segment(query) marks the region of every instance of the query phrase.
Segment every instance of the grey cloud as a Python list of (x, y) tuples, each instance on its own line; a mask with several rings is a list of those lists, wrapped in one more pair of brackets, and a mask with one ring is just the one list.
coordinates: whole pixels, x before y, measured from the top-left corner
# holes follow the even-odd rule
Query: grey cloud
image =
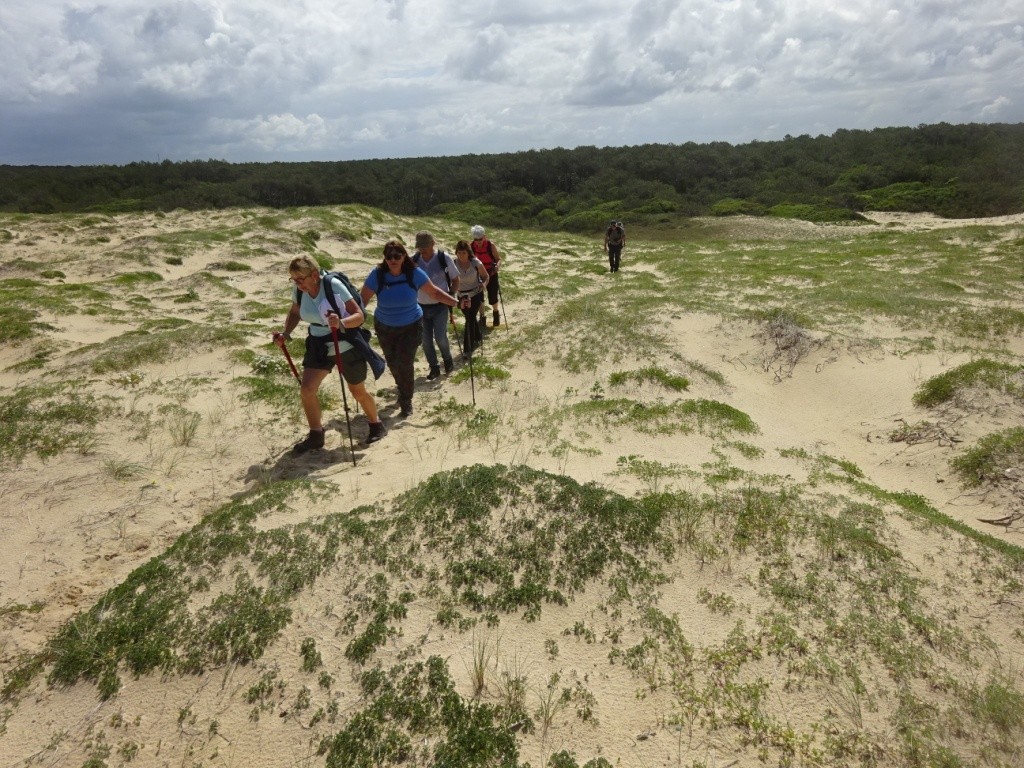
[(469, 4), (446, 0), (315, 0), (283, 5), (274, 0), (26, 0), (8, 0), (0, 6), (0, 162), (126, 162), (134, 159), (220, 157), (230, 160), (386, 156), (654, 141), (739, 140), (879, 125), (1024, 118), (1024, 36), (1015, 2), (980, 0), (974, 3), (898, 0), (757, 0), (729, 3), (712, 0), (483, 0)]
[(476, 34), (467, 42), (457, 45), (448, 56), (446, 66), (452, 74), (466, 80), (503, 81), (512, 74), (506, 58), (511, 43), (509, 35), (501, 25), (491, 25)]

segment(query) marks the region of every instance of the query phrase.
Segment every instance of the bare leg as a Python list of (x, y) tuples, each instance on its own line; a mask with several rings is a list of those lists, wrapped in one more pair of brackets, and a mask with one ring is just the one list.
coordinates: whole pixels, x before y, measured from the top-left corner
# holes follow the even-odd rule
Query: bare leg
[(314, 368), (304, 368), (302, 377), (300, 394), (303, 408), (311, 431), (322, 431), (322, 415), (317, 393), (320, 385), (329, 372)]
[(366, 388), (363, 382), (358, 384), (348, 384), (348, 387), (354, 398), (363, 409), (369, 422), (374, 423), (379, 421), (378, 413), (374, 397), (369, 392)]

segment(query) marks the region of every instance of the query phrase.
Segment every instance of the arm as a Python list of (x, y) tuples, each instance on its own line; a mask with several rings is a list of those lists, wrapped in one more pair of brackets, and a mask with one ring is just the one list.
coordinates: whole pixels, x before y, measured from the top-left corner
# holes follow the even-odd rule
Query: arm
[(300, 313), (298, 304), (293, 303), (285, 319), (283, 333), (275, 333), (273, 337), (274, 342), (283, 349), (285, 343), (290, 340), (292, 332), (298, 324), (300, 319)]
[(360, 295), (363, 301), (364, 305), (368, 306), (377, 293), (370, 288), (364, 284), (360, 291)]
[(486, 269), (481, 262), (477, 262), (477, 271), (480, 281), (481, 288), (486, 288), (489, 281), (489, 274)]
[(345, 304), (345, 309), (347, 313), (345, 317), (341, 319), (341, 329), (343, 330), (351, 328), (355, 328), (362, 324), (365, 318), (357, 302), (353, 299), (349, 299)]
[(450, 307), (455, 307), (458, 303), (456, 298), (437, 287), (433, 282), (428, 280), (422, 287), (425, 292), (432, 298)]

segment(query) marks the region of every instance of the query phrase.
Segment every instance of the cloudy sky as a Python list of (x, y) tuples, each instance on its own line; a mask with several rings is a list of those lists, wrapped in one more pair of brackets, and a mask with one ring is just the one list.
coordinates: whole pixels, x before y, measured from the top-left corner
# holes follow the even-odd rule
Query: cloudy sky
[(230, 161), (327, 160), (501, 152), (538, 148), (722, 141), (735, 143), (831, 133), (838, 129), (950, 122), (1024, 122), (1024, 11), (1020, 0), (479, 0), (5, 0), (0, 5), (0, 164), (99, 164), (216, 158)]

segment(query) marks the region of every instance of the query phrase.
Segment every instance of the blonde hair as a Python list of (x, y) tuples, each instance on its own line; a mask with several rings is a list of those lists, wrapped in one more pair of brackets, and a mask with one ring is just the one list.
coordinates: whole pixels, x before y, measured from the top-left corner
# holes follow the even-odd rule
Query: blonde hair
[(319, 274), (320, 266), (311, 256), (304, 254), (292, 259), (289, 263), (288, 270), (290, 274), (297, 274), (305, 277), (313, 273)]

